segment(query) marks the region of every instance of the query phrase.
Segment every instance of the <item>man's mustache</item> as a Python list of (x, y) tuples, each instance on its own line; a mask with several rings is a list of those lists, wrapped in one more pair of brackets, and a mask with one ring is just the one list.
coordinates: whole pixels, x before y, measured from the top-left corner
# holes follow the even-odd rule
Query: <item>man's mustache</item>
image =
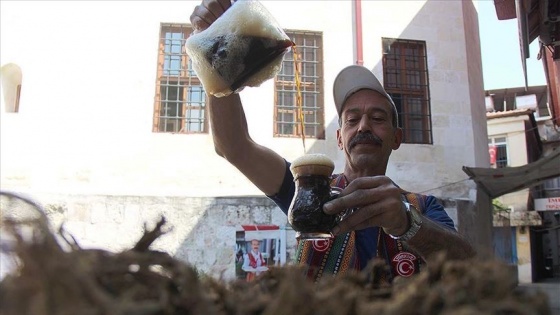
[(362, 133), (359, 133), (351, 139), (351, 140), (349, 144), (349, 149), (351, 150), (358, 144), (372, 144), (379, 145), (381, 146), (383, 144), (383, 140), (370, 132), (366, 132)]

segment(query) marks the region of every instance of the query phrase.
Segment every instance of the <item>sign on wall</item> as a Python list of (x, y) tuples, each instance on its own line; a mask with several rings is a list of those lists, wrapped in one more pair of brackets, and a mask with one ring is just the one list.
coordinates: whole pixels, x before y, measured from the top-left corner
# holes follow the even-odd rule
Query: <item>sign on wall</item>
[(236, 276), (239, 279), (245, 279), (249, 282), (262, 273), (268, 271), (269, 267), (274, 266), (283, 266), (286, 262), (286, 230), (276, 225), (243, 225), (236, 231), (236, 258), (235, 262)]
[(535, 209), (535, 210), (540, 211), (560, 211), (560, 197), (553, 197), (549, 198), (542, 198), (534, 199)]

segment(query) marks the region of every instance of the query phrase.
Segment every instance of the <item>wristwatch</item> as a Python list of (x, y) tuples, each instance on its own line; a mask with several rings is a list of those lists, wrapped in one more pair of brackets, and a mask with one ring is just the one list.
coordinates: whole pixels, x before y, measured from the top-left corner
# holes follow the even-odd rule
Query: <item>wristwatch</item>
[(388, 235), (394, 239), (406, 242), (416, 235), (420, 228), (422, 223), (422, 219), (420, 215), (414, 206), (407, 202), (402, 201), (406, 207), (406, 210), (410, 225), (408, 230), (403, 234), (399, 236), (395, 236), (390, 234)]

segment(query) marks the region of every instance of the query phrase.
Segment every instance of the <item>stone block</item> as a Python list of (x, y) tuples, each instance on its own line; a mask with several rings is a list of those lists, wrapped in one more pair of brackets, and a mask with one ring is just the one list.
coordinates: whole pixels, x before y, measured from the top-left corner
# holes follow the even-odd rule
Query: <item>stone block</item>
[(493, 214), (493, 226), (497, 227), (512, 226), (538, 226), (542, 225), (542, 219), (537, 211), (519, 211), (507, 212), (503, 211), (495, 214)]
[(123, 212), (124, 221), (130, 223), (140, 223), (142, 222), (141, 217), (141, 208), (139, 204), (137, 203), (127, 203), (127, 201), (124, 205), (124, 214)]
[(106, 212), (107, 220), (114, 223), (119, 224), (123, 222), (124, 221), (124, 217), (125, 205), (117, 201), (113, 201), (106, 206)]
[(91, 213), (90, 218), (90, 223), (94, 224), (106, 222), (106, 213), (107, 207), (106, 203), (102, 203), (102, 202), (97, 201), (92, 204), (90, 209)]
[(71, 202), (73, 203), (69, 204), (68, 211), (66, 217), (67, 220), (75, 220), (79, 221), (90, 222), (90, 205), (85, 203), (79, 202)]
[(514, 211), (510, 213), (510, 222), (511, 226), (538, 226), (542, 225), (542, 220), (538, 212), (534, 211)]

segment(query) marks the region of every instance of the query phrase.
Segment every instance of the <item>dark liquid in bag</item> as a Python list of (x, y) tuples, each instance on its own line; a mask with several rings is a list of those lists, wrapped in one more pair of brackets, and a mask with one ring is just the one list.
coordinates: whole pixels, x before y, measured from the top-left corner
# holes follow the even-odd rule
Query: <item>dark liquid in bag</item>
[(277, 58), (287, 53), (294, 44), (291, 40), (287, 39), (278, 40), (276, 39), (251, 36), (237, 35), (233, 36), (229, 35), (225, 35), (214, 38), (210, 51), (209, 49), (205, 56), (208, 62), (230, 86), (231, 90), (235, 91), (246, 84), (247, 80), (264, 68)]

